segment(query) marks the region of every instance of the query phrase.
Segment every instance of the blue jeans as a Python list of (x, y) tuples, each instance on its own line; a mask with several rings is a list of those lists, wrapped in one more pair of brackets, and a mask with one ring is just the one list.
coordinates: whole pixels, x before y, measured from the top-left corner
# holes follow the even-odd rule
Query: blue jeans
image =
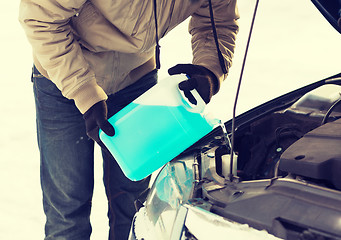
[[(85, 125), (82, 115), (76, 107), (73, 100), (66, 99), (52, 82), (41, 75), (34, 67), (32, 77), (36, 107), (37, 134), (41, 165), (40, 169), (44, 211), (46, 216), (45, 232), (47, 240), (83, 240), (90, 239), (91, 232), (90, 215), (94, 183), (94, 143), (86, 134)], [(112, 156), (102, 150), (104, 172), (103, 179), (108, 200), (109, 234), (109, 239), (121, 240), (128, 238), (131, 221), (135, 213), (134, 200), (148, 187), (149, 177), (136, 183), (126, 178)], [(111, 116), (151, 87), (157, 82), (157, 71), (154, 70), (132, 85), (108, 97), (107, 103), (108, 107), (108, 116)]]

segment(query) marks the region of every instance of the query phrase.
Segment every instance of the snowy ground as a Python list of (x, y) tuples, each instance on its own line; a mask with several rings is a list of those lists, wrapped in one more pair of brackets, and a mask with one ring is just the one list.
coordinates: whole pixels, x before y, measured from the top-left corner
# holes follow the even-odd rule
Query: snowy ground
[[(31, 60), (31, 50), (17, 20), (19, 0), (6, 1), (2, 0), (0, 6), (1, 74), (1, 87), (2, 91), (0, 95), (1, 112), (0, 123), (1, 130), (0, 147), (0, 197), (0, 239), (42, 239), (44, 219), (41, 204), (41, 194), (39, 182), (39, 154), (37, 150), (35, 135), (35, 111), (30, 80)], [(340, 72), (339, 64), (341, 53), (341, 37), (323, 18), (313, 6), (309, 0), (261, 0), (255, 26), (243, 80), (238, 108), (238, 112), (242, 112), (267, 100), (296, 88)], [(239, 78), (240, 69), (253, 9), (255, 4), (255, 0), (240, 0), (239, 5), (241, 16), (241, 28), (237, 45), (235, 60), (229, 76), (218, 95), (213, 100), (207, 109), (224, 120), (230, 119), (236, 84)], [(182, 25), (161, 41), (161, 49), (162, 67), (159, 78), (167, 77), (166, 72), (168, 68), (180, 62), (185, 63), (191, 60), (190, 44), (186, 25)], [(106, 203), (101, 177), (102, 173), (101, 162), (97, 151), (95, 193), (93, 203), (93, 213), (91, 218), (93, 225), (93, 239), (99, 240), (107, 238)]]

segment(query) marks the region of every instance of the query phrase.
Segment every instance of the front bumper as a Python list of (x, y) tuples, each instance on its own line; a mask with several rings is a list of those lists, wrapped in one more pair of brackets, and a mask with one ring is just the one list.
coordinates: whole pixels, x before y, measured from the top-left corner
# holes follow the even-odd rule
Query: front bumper
[(180, 207), (176, 218), (173, 225), (173, 229), (170, 230), (171, 234), (167, 238), (164, 234), (164, 238), (160, 237), (160, 232), (150, 221), (145, 207), (141, 208), (135, 217), (132, 226), (129, 240), (146, 240), (167, 239), (171, 240), (192, 239), (212, 239), (213, 235), (215, 239), (226, 239), (227, 236), (232, 239), (237, 240), (251, 239), (256, 240), (276, 240), (280, 239), (266, 232), (265, 230), (261, 231), (253, 228), (245, 224), (240, 224), (219, 216), (197, 206), (189, 204), (186, 204)]

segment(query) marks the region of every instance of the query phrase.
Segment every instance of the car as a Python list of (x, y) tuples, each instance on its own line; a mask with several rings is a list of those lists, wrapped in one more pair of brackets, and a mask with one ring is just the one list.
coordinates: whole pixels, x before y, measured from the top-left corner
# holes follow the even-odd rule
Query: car
[[(159, 172), (152, 185), (136, 202), (137, 212), (132, 223), (129, 240), (142, 239), (146, 240), (161, 239), (279, 239), (341, 239), (341, 73), (339, 73), (295, 90), (266, 102), (239, 115), (220, 125), (163, 167)], [(333, 27), (340, 33), (339, 16), (340, 0), (311, 0)]]

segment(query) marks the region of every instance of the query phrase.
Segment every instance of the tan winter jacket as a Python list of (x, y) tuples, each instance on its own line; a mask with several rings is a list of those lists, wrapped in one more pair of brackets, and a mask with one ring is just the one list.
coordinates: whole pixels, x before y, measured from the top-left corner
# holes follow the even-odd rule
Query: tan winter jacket
[[(153, 0), (31, 0), (21, 0), (19, 19), (33, 48), (34, 62), (40, 72), (55, 83), (65, 97), (73, 99), (80, 112), (84, 114), (94, 103), (107, 99), (107, 95), (111, 94), (133, 83), (141, 77), (155, 68), (154, 52), (155, 44), (155, 29), (153, 5)], [(208, 67), (221, 81), (227, 77), (222, 73), (218, 60), (209, 17), (208, 0), (157, 0), (157, 7), (158, 35), (160, 39), (168, 32), (189, 17), (192, 16), (189, 26), (189, 31), (192, 36), (193, 63)], [(227, 66), (230, 66), (235, 44), (235, 38), (238, 30), (237, 19), (239, 18), (235, 0), (212, 0), (215, 20), (219, 37), (221, 51), (225, 57)]]

